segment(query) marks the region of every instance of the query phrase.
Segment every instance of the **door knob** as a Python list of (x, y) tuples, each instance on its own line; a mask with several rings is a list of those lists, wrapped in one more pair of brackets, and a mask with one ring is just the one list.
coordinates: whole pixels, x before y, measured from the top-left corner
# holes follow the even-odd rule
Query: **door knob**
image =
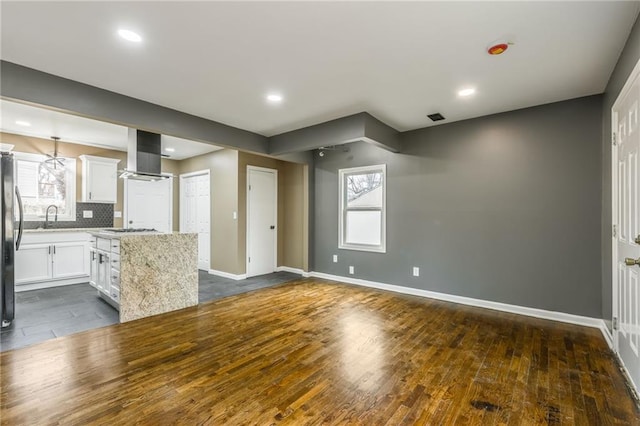
[(632, 266), (636, 265), (640, 266), (640, 258), (636, 259), (630, 258), (625, 258), (625, 264), (628, 266)]
[(640, 235), (639, 235), (635, 238), (634, 242), (635, 240), (635, 243), (640, 245)]
[(131, 224), (134, 222), (131, 220), (127, 223)]

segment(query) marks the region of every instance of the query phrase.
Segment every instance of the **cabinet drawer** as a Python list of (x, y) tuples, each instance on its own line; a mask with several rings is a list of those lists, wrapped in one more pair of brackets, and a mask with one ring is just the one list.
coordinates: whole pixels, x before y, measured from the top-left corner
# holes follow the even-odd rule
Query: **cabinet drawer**
[(119, 271), (112, 268), (110, 277), (111, 283), (111, 288), (115, 287), (120, 288), (120, 273)]
[(118, 288), (116, 288), (112, 287), (110, 293), (109, 292), (109, 297), (117, 303), (119, 304), (120, 300), (120, 292)]
[(120, 269), (120, 255), (117, 253), (112, 253), (111, 256), (111, 266), (112, 268), (117, 270), (118, 272)]
[(109, 239), (101, 238), (97, 238), (97, 245), (98, 249), (103, 250), (107, 252), (109, 252), (111, 248), (111, 240)]
[(111, 251), (115, 253), (120, 253), (120, 240), (118, 239), (112, 239), (111, 242)]

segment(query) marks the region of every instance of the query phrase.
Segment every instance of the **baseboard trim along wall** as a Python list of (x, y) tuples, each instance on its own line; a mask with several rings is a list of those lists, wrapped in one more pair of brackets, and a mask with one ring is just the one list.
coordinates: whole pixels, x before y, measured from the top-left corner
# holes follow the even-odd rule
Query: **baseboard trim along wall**
[(308, 277), (310, 276), (309, 272), (306, 272), (301, 269), (285, 266), (279, 266), (276, 268), (276, 272), (288, 272), (296, 274), (298, 274), (304, 277)]
[(210, 269), (209, 274), (231, 279), (236, 280), (242, 280), (247, 278), (246, 272), (245, 274), (233, 274), (222, 271), (221, 271)]
[(310, 272), (308, 276), (384, 290), (439, 300), (511, 313), (572, 324), (600, 329), (609, 347), (613, 349), (613, 342), (605, 323), (602, 319), (595, 318), (522, 306), (460, 296), (401, 286), (382, 283), (349, 277), (339, 276), (318, 272)]
[(81, 277), (55, 281), (41, 282), (25, 284), (19, 284), (15, 286), (15, 292), (20, 292), (34, 290), (64, 286), (68, 285), (81, 284), (88, 283), (90, 277), (86, 276), (87, 277)]

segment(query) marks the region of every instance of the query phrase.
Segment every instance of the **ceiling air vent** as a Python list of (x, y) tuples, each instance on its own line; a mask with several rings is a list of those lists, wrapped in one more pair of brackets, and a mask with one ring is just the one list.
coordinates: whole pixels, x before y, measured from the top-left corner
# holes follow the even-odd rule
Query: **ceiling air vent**
[(443, 120), (446, 118), (440, 113), (434, 113), (433, 114), (429, 114), (426, 116), (434, 122)]

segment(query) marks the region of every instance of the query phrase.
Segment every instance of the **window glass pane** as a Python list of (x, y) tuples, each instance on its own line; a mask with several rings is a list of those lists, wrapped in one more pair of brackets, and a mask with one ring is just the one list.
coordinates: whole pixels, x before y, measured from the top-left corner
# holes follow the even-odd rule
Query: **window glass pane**
[(17, 161), (17, 184), (20, 190), (22, 197), (27, 198), (37, 198), (38, 192), (38, 163), (29, 161)]
[[(69, 201), (67, 196), (70, 186), (69, 179), (73, 179), (75, 174), (75, 167), (69, 169), (66, 165), (66, 161), (62, 159), (63, 164), (57, 163), (45, 162), (28, 159), (24, 160), (18, 159), (16, 163), (16, 184), (20, 190), (23, 202), (25, 217), (32, 217), (36, 216), (41, 217), (45, 215), (47, 206), (54, 205), (58, 207), (58, 217), (73, 216), (73, 212), (69, 210), (72, 205)], [(72, 167), (73, 161), (68, 161)], [(73, 197), (74, 193), (69, 195)]]
[(347, 207), (382, 207), (383, 195), (383, 172), (376, 172), (360, 174), (351, 174), (345, 175), (345, 186), (347, 190)]
[(381, 211), (346, 211), (345, 243), (350, 244), (377, 245), (381, 245)]

